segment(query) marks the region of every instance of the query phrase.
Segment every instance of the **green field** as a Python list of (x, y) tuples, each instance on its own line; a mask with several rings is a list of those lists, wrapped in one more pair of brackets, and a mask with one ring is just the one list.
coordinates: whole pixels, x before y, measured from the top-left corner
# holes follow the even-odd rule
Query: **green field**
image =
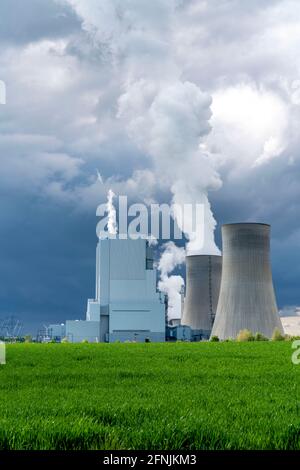
[(7, 365), (0, 367), (0, 449), (156, 449), (300, 449), (300, 367), (291, 363), (291, 342), (258, 342), (244, 343), (229, 342), (225, 343), (131, 344), (59, 344), (37, 345), (33, 344), (7, 345)]

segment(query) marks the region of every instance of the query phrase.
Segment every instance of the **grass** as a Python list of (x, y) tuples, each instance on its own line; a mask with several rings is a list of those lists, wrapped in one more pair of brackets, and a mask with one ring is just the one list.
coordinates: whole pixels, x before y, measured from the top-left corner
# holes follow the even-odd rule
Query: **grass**
[(7, 365), (0, 367), (0, 449), (59, 449), (63, 450), (82, 449), (145, 449), (149, 450), (196, 449), (300, 449), (300, 367), (291, 363), (291, 342), (259, 342), (243, 343), (218, 343), (136, 344), (55, 344), (39, 345), (31, 344), (7, 345)]

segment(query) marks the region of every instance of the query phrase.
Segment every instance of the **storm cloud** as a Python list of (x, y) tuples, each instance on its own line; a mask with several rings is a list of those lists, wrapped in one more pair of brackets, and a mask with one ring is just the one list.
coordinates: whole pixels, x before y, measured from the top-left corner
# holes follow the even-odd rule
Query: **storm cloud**
[[(86, 297), (93, 297), (96, 206), (105, 200), (109, 187), (117, 194), (128, 194), (132, 201), (171, 201), (172, 193), (169, 178), (158, 178), (155, 163), (148, 150), (131, 135), (120, 113), (120, 100), (137, 80), (168, 81), (171, 73), (178, 81), (191, 83), (211, 100), (209, 126), (203, 144), (222, 183), (208, 187), (209, 199), (217, 221), (216, 240), (220, 247), (220, 227), (223, 222), (246, 221), (264, 221), (272, 224), (272, 260), (275, 286), (280, 307), (299, 304), (300, 246), (300, 150), (299, 134), (300, 112), (300, 6), (297, 0), (244, 1), (240, 0), (158, 0), (153, 2), (132, 0), (113, 1), (95, 0), (2, 0), (0, 7), (0, 77), (7, 85), (7, 105), (0, 105), (0, 215), (1, 257), (0, 318), (12, 312), (21, 318), (32, 332), (42, 323), (84, 317)], [(103, 186), (97, 179), (97, 167), (103, 178)], [(197, 171), (201, 180), (201, 166)]]

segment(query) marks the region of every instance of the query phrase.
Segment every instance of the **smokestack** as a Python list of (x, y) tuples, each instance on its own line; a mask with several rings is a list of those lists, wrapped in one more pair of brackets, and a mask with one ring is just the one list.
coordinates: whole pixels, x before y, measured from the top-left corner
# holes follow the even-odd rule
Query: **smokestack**
[(276, 327), (283, 333), (283, 329), (279, 316), (274, 292), (270, 262), (270, 226), (266, 224), (252, 223), (241, 223), (239, 224), (227, 224), (222, 227), (223, 253), (223, 266), (220, 293), (216, 316), (211, 336), (217, 336), (221, 339), (235, 338), (241, 329), (250, 329), (253, 333), (260, 332), (270, 338)]
[(182, 285), (180, 293), (181, 297), (181, 320), (183, 317), (184, 307), (185, 293), (185, 289), (184, 285)]
[(190, 326), (193, 330), (202, 330), (208, 335), (210, 335), (218, 301), (221, 278), (222, 264), (222, 257), (217, 255), (191, 255), (186, 257), (186, 295), (182, 320), (181, 324)]

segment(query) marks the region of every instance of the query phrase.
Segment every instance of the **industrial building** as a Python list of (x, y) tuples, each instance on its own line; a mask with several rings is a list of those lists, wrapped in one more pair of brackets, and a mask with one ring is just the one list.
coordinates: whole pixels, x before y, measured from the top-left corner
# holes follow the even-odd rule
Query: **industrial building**
[(66, 321), (66, 337), (71, 342), (80, 342), (84, 340), (91, 342), (142, 341), (161, 342), (165, 341), (165, 309), (164, 296), (157, 291), (156, 270), (153, 265), (153, 252), (147, 241), (141, 238), (136, 240), (128, 239), (121, 239), (117, 237), (113, 239), (99, 239), (96, 251), (96, 276), (95, 299), (88, 299), (86, 321)]
[(51, 325), (45, 327), (43, 332), (42, 333), (44, 340), (49, 341), (53, 340), (56, 341), (60, 341), (65, 337), (66, 333), (66, 329), (65, 324), (61, 323), (63, 324), (49, 324)]
[(217, 336), (221, 339), (235, 338), (241, 329), (248, 329), (254, 333), (259, 332), (270, 338), (276, 327), (283, 334), (283, 330), (277, 307), (273, 285), (270, 263), (270, 225), (258, 223), (241, 223), (239, 224), (226, 224), (222, 228), (223, 262), (220, 292), (215, 321), (212, 330), (212, 336)]
[(186, 257), (186, 293), (183, 310), (181, 325), (189, 326), (192, 331), (192, 336), (195, 340), (208, 339), (210, 336), (215, 316), (219, 295), (222, 267), (222, 257), (217, 255), (190, 255)]
[(193, 335), (193, 333), (190, 327), (185, 325), (178, 324), (174, 325), (170, 324), (167, 327), (167, 333), (166, 340), (169, 341), (190, 341), (194, 340)]
[(167, 298), (157, 290), (157, 273), (154, 266), (152, 248), (145, 239), (122, 239), (118, 237), (105, 239), (99, 239), (96, 250), (96, 272), (95, 299), (88, 299), (86, 320), (67, 320), (65, 324), (51, 325), (45, 329), (44, 339), (58, 341), (65, 337), (69, 342), (115, 342), (134, 341), (138, 342), (191, 341), (207, 340), (213, 335), (222, 340), (236, 337), (241, 330), (248, 329), (254, 333), (259, 332), (270, 338), (277, 327), (283, 335), (283, 330), (277, 307), (273, 285), (270, 261), (270, 225), (257, 223), (225, 224), (222, 228), (223, 255), (186, 255), (186, 291), (182, 291), (182, 307), (181, 318), (167, 321)]

